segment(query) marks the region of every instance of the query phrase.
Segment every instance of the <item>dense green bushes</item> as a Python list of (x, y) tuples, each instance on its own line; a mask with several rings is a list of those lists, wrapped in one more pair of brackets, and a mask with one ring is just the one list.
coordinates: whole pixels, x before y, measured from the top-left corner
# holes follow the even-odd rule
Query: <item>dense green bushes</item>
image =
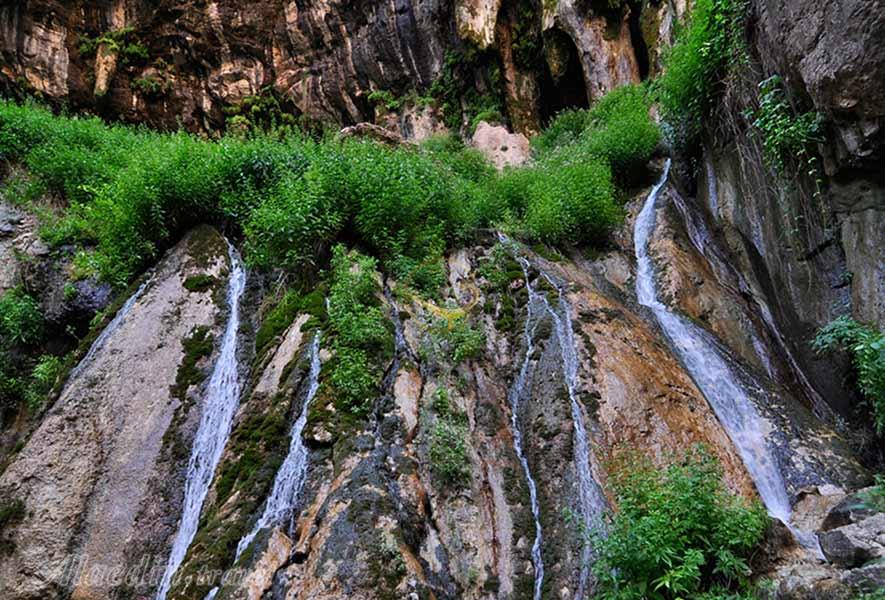
[(60, 370), (60, 362), (57, 358), (50, 356), (37, 357), (44, 335), (44, 319), (38, 302), (20, 288), (14, 288), (0, 295), (0, 411), (16, 406), (23, 399), (33, 408), (37, 408), (54, 384)]
[(816, 159), (815, 154), (812, 150), (815, 143), (820, 141), (822, 116), (814, 111), (796, 115), (786, 99), (782, 84), (782, 79), (777, 75), (764, 81), (759, 85), (760, 93), (760, 107), (752, 114), (754, 126), (761, 136), (765, 158), (769, 165), (779, 172), (783, 172), (789, 162), (796, 160), (813, 168)]
[(686, 456), (685, 460), (664, 470), (659, 469), (634, 453), (626, 453), (616, 458), (611, 471), (618, 509), (611, 520), (605, 536), (594, 536), (594, 544), (597, 557), (593, 568), (599, 583), (599, 597), (609, 600), (746, 597), (750, 572), (747, 560), (760, 541), (769, 521), (761, 504), (747, 505), (724, 489), (719, 467), (713, 458), (699, 450)]
[(688, 21), (677, 36), (677, 40), (665, 56), (665, 67), (663, 75), (655, 82), (656, 95), (668, 123), (675, 128), (679, 143), (691, 144), (699, 132), (702, 118), (709, 113), (720, 89), (720, 85), (730, 65), (745, 56), (743, 30), (746, 8), (744, 0), (697, 0), (693, 5)]
[(329, 380), (335, 391), (336, 404), (339, 409), (348, 414), (363, 414), (370, 408), (372, 399), (377, 395), (383, 373), (381, 362), (382, 357), (391, 355), (393, 348), (393, 335), (377, 294), (379, 290), (375, 259), (358, 253), (348, 253), (343, 246), (339, 245), (334, 248), (331, 266), (331, 282), (328, 300), (328, 319), (334, 353)]
[(885, 335), (848, 317), (839, 317), (821, 329), (813, 342), (814, 349), (819, 352), (840, 349), (850, 352), (857, 377), (858, 386), (873, 414), (875, 429), (879, 435), (885, 437)]
[(586, 115), (585, 131), (575, 132), (573, 144), (558, 143), (529, 167), (498, 175), (479, 154), (451, 138), (430, 139), (421, 147), (390, 148), (362, 140), (314, 139), (290, 132), (285, 136), (226, 137), (214, 143), (183, 134), (160, 134), (137, 128), (106, 125), (96, 119), (57, 117), (37, 106), (0, 102), (0, 159), (24, 165), (28, 174), (28, 189), (15, 195), (27, 199), (48, 192), (66, 200), (55, 213), (44, 211), (43, 237), (53, 245), (73, 243), (82, 249), (76, 260), (80, 276), (95, 272), (120, 287), (188, 228), (203, 221), (244, 232), (247, 259), (255, 266), (314, 270), (338, 238), (359, 244), (380, 259), (384, 269), (428, 292), (441, 283), (441, 253), (480, 228), (504, 224), (514, 233), (552, 243), (602, 243), (619, 217), (610, 170), (620, 175), (647, 161), (658, 133), (648, 118), (646, 101), (639, 87), (616, 91)]

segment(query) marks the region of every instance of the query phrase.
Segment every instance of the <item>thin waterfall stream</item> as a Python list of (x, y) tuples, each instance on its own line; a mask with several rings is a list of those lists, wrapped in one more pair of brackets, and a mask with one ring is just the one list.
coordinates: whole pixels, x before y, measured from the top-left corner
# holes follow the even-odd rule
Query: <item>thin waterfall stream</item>
[[(530, 270), (532, 266), (526, 258), (516, 255), (517, 259), (521, 265), (529, 297), (524, 335), (526, 346), (526, 352), (519, 374), (510, 391), (511, 416), (516, 450), (529, 485), (536, 528), (536, 537), (532, 552), (536, 573), (534, 599), (539, 600), (544, 576), (541, 551), (543, 540), (536, 486), (531, 474), (522, 445), (522, 434), (517, 419), (517, 410), (530, 385), (530, 358), (535, 350), (534, 342), (535, 328), (539, 319), (545, 314), (550, 318), (558, 342), (563, 374), (569, 398), (574, 431), (574, 458), (579, 494), (578, 500), (580, 516), (585, 527), (589, 529), (601, 527), (603, 514), (607, 506), (602, 490), (594, 477), (590, 458), (591, 452), (587, 430), (578, 395), (578, 361), (571, 318), (571, 308), (565, 294), (565, 289), (556, 279), (539, 268), (539, 273), (558, 293), (558, 307), (553, 307), (547, 297), (537, 291), (531, 280)], [(581, 556), (581, 570), (575, 598), (585, 598), (588, 592), (592, 554), (590, 543), (585, 542)], [(509, 239), (502, 235), (498, 238), (508, 244)]]
[(785, 483), (773, 450), (766, 440), (767, 423), (758, 413), (740, 379), (723, 355), (719, 345), (709, 333), (671, 310), (659, 300), (654, 277), (654, 267), (649, 252), (649, 243), (655, 228), (657, 198), (667, 182), (671, 163), (668, 159), (661, 177), (649, 194), (634, 226), (634, 244), (637, 261), (636, 292), (640, 304), (651, 309), (671, 348), (675, 352), (714, 411), (736, 448), (769, 514), (785, 523), (805, 546), (815, 548), (817, 543), (809, 535), (794, 529), (790, 524), (792, 510)]
[(286, 519), (292, 517), (306, 478), (308, 462), (308, 450), (304, 443), (302, 436), (308, 417), (308, 409), (318, 390), (321, 365), (320, 356), (320, 343), (321, 335), (318, 330), (314, 335), (309, 349), (310, 367), (308, 378), (308, 387), (299, 416), (292, 426), (288, 453), (275, 478), (272, 490), (266, 502), (264, 510), (250, 532), (241, 539), (237, 547), (236, 558), (238, 559), (261, 530), (275, 524), (281, 523)]
[[(570, 402), (571, 413), (574, 430), (574, 459), (578, 482), (580, 514), (584, 527), (588, 530), (599, 530), (602, 526), (602, 516), (607, 507), (607, 503), (600, 487), (594, 476), (590, 459), (591, 451), (583, 412), (578, 395), (578, 374), (579, 360), (577, 354), (571, 317), (571, 307), (566, 297), (563, 285), (543, 270), (539, 270), (542, 276), (558, 293), (559, 312), (552, 306), (546, 296), (538, 293), (526, 278), (530, 298), (535, 298), (542, 304), (552, 320), (559, 344), (564, 378)], [(587, 597), (593, 548), (586, 540), (582, 550), (580, 578), (575, 597), (579, 599)]]
[[(536, 299), (530, 294), (527, 309), (528, 313), (526, 317), (523, 336), (526, 348), (522, 364), (517, 377), (507, 394), (511, 410), (511, 423), (513, 434), (514, 448), (523, 470), (529, 490), (531, 510), (535, 526), (535, 538), (533, 542), (531, 553), (534, 570), (534, 600), (540, 600), (544, 574), (544, 569), (541, 551), (542, 537), (542, 527), (540, 519), (540, 508), (537, 491), (537, 485), (533, 478), (523, 447), (523, 438), (518, 416), (520, 404), (530, 387), (530, 372), (531, 358), (535, 350), (534, 339), (537, 322), (537, 316)], [(527, 263), (523, 261), (523, 266), (526, 282), (528, 282), (528, 274)]]
[(240, 302), (245, 289), (246, 273), (244, 266), (235, 248), (228, 242), (230, 270), (227, 299), (229, 315), (221, 343), (219, 355), (208, 384), (202, 412), (187, 468), (182, 514), (164, 574), (156, 595), (156, 600), (165, 600), (176, 572), (181, 564), (196, 533), (202, 507), (216, 469), (229, 436), (240, 395), (237, 353), (237, 336), (240, 323)]
[(91, 363), (95, 355), (104, 345), (113, 333), (117, 330), (124, 320), (127, 315), (152, 282), (155, 277), (152, 273), (126, 301), (117, 312), (113, 318), (103, 330), (91, 345), (86, 354), (71, 371), (66, 381), (72, 381), (77, 378), (84, 368)]

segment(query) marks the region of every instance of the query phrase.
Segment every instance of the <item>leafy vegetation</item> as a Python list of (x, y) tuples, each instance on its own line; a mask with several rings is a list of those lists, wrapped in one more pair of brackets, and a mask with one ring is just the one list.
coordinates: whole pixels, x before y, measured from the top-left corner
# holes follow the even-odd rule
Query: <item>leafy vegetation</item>
[(678, 143), (689, 146), (694, 143), (699, 132), (703, 117), (709, 114), (722, 88), (721, 84), (730, 67), (746, 55), (743, 34), (746, 6), (744, 0), (696, 0), (686, 23), (677, 36), (677, 40), (665, 56), (664, 74), (655, 81), (655, 90), (666, 120), (675, 130)]
[(38, 302), (20, 288), (13, 288), (0, 295), (0, 410), (16, 406), (23, 399), (31, 409), (37, 409), (53, 385), (60, 369), (59, 360), (50, 356), (35, 359), (44, 336), (44, 319)]
[(331, 280), (328, 310), (329, 328), (334, 335), (332, 342), (334, 353), (329, 380), (335, 393), (336, 407), (350, 414), (365, 414), (370, 408), (372, 399), (377, 395), (383, 373), (379, 358), (392, 353), (393, 338), (379, 300), (376, 295), (378, 291), (376, 259), (354, 252), (349, 254), (341, 244), (334, 248), (331, 264)]
[(108, 126), (96, 119), (57, 117), (35, 105), (0, 102), (0, 158), (25, 165), (29, 175), (27, 197), (34, 198), (45, 192), (65, 198), (64, 208), (44, 211), (43, 236), (52, 245), (73, 244), (81, 249), (76, 262), (82, 277), (94, 272), (121, 288), (188, 228), (203, 222), (229, 224), (243, 229), (247, 258), (254, 266), (316, 271), (336, 240), (346, 236), (380, 259), (381, 265), (402, 280), (412, 279), (417, 286), (432, 289), (440, 280), (442, 252), (449, 246), (463, 241), (479, 228), (506, 223), (514, 232), (551, 243), (605, 243), (607, 233), (619, 218), (608, 160), (617, 172), (646, 160), (650, 137), (644, 136), (635, 156), (621, 145), (624, 139), (639, 139), (621, 126), (647, 114), (634, 110), (628, 120), (607, 105), (640, 106), (639, 91), (626, 91), (592, 111), (590, 132), (599, 134), (574, 148), (562, 146), (527, 168), (498, 175), (479, 154), (450, 138), (430, 141), (420, 148), (389, 148), (364, 140), (313, 139), (289, 129), (287, 135), (228, 136), (215, 143), (182, 134), (163, 134), (121, 126)]
[(857, 375), (857, 384), (866, 402), (871, 410), (876, 431), (881, 436), (885, 436), (885, 334), (843, 315), (821, 329), (812, 343), (814, 349), (819, 353), (832, 350), (839, 349), (849, 352)]
[(14, 288), (0, 296), (0, 349), (7, 350), (16, 345), (33, 344), (41, 339), (43, 327), (43, 319), (38, 302), (30, 296), (21, 288)]
[(807, 112), (797, 116), (785, 98), (781, 77), (775, 76), (765, 80), (759, 84), (760, 94), (760, 106), (752, 115), (754, 126), (761, 134), (765, 158), (771, 167), (780, 172), (784, 171), (788, 163), (795, 159), (813, 169), (816, 158), (813, 148), (815, 143), (821, 141), (821, 130), (822, 116), (815, 112)]
[(147, 60), (149, 56), (147, 48), (139, 41), (134, 29), (130, 27), (108, 31), (96, 37), (80, 36), (79, 53), (86, 57), (95, 56), (100, 46), (104, 46), (109, 52), (116, 53), (121, 57), (123, 63)]
[(429, 453), (432, 473), (440, 484), (447, 488), (457, 488), (466, 484), (470, 477), (470, 466), (467, 454), (467, 428), (464, 416), (455, 412), (450, 403), (448, 390), (443, 387), (439, 387), (434, 394), (433, 407), (436, 414), (436, 420), (429, 434)]
[(679, 463), (662, 470), (633, 453), (626, 452), (616, 456), (610, 469), (618, 510), (611, 518), (605, 535), (594, 534), (594, 544), (597, 558), (593, 568), (599, 583), (598, 596), (606, 600), (748, 597), (750, 571), (747, 558), (762, 539), (769, 519), (759, 502), (749, 505), (729, 493), (723, 485), (720, 468), (713, 458), (701, 450), (696, 450)]
[(181, 342), (184, 352), (184, 357), (177, 372), (176, 381), (171, 390), (173, 396), (185, 401), (188, 389), (192, 386), (201, 383), (205, 378), (205, 373), (197, 366), (200, 360), (211, 355), (214, 345), (214, 337), (207, 326), (200, 326), (194, 328), (186, 339)]

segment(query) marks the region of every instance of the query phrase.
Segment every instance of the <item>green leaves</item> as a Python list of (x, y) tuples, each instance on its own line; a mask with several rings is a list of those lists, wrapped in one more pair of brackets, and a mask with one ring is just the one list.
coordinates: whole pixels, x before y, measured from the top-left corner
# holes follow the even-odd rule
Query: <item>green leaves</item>
[(765, 159), (772, 168), (783, 174), (788, 163), (797, 159), (811, 169), (815, 168), (816, 159), (813, 150), (814, 144), (821, 141), (822, 116), (815, 112), (807, 112), (800, 115), (794, 115), (793, 109), (787, 101), (782, 85), (782, 79), (778, 76), (773, 76), (760, 83), (760, 107), (750, 115), (753, 125), (761, 135)]
[(697, 0), (693, 5), (687, 24), (679, 31), (676, 41), (665, 57), (664, 73), (655, 83), (655, 91), (667, 122), (677, 130), (682, 138), (680, 142), (687, 145), (693, 144), (700, 130), (702, 118), (709, 113), (720, 90), (722, 80), (727, 74), (729, 67), (742, 61), (746, 53), (743, 35), (743, 24), (746, 13), (746, 2), (742, 0)]
[(812, 343), (813, 349), (819, 353), (839, 349), (849, 352), (852, 357), (852, 363), (857, 375), (857, 385), (873, 414), (875, 431), (881, 436), (885, 436), (885, 334), (845, 316), (836, 319), (821, 329)]
[(43, 330), (43, 316), (40, 310), (39, 303), (20, 288), (15, 288), (5, 292), (0, 298), (0, 350), (8, 349), (15, 345), (36, 343), (41, 339)]
[(598, 557), (593, 569), (600, 583), (599, 596), (604, 599), (658, 598), (662, 600), (718, 596), (746, 593), (749, 573), (747, 559), (762, 537), (769, 520), (758, 502), (750, 506), (735, 498), (724, 488), (719, 467), (714, 459), (700, 449), (663, 471), (636, 453), (624, 453), (616, 457), (611, 469), (618, 510), (612, 517), (606, 532), (593, 532), (593, 542)]

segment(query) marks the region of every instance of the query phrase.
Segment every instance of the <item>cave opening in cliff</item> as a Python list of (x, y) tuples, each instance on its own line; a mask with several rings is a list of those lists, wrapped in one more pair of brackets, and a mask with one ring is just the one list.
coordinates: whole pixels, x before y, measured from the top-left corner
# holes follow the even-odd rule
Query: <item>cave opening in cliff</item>
[(546, 125), (558, 113), (568, 109), (589, 108), (588, 95), (583, 70), (577, 48), (572, 39), (565, 32), (555, 29), (545, 34), (544, 45), (547, 65), (540, 80), (540, 115), (542, 124)]
[(633, 48), (637, 63), (639, 74), (641, 80), (645, 80), (649, 77), (650, 67), (649, 50), (642, 32), (641, 25), (641, 17), (642, 3), (638, 2), (631, 2), (629, 5), (629, 25), (631, 40), (631, 44)]

